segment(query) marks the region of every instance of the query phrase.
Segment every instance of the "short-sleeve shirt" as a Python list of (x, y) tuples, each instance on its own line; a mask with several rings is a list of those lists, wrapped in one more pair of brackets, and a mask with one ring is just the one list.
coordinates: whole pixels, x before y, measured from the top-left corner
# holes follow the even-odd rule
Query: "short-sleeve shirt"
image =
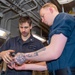
[[(20, 52), (26, 53), (29, 52), (35, 51), (43, 47), (44, 47), (43, 43), (37, 39), (35, 38), (31, 35), (29, 39), (28, 40), (24, 42), (21, 38), (20, 36), (15, 37), (11, 38), (3, 44), (1, 48), (0, 47), (0, 51), (9, 50), (10, 49), (15, 50), (15, 53)], [(23, 70), (19, 71), (15, 70), (17, 71), (13, 70), (10, 70), (12, 69), (7, 68), (6, 75), (32, 75), (32, 71), (27, 70), (29, 71), (25, 70), (27, 71), (24, 70), (23, 72)]]
[(51, 38), (54, 34), (60, 34), (61, 33), (66, 37), (67, 37), (68, 40), (67, 41), (64, 49), (61, 55), (58, 59), (50, 61), (47, 62), (48, 70), (51, 71), (52, 71), (65, 68), (70, 67), (75, 67), (75, 17), (72, 16), (66, 13), (61, 13), (57, 15), (52, 26), (50, 28), (49, 39), (49, 43)]

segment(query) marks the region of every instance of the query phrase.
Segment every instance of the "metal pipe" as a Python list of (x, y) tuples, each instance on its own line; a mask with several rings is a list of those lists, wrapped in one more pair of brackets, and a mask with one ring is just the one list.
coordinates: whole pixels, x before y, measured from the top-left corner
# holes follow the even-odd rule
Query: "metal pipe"
[(10, 8), (8, 8), (4, 10), (3, 13), (4, 13), (10, 10)]
[(9, 7), (1, 6), (0, 4), (0, 8), (1, 8), (5, 9)]
[(32, 1), (33, 0), (27, 0), (29, 1), (25, 2), (24, 3), (20, 5), (20, 4), (18, 5), (22, 6)]
[(62, 3), (62, 12), (64, 12), (64, 7)]
[(41, 6), (42, 6), (38, 1), (36, 2)]
[(41, 0), (45, 3), (43, 4), (47, 3), (43, 0)]
[[(37, 8), (37, 4), (35, 0), (32, 0), (35, 2), (36, 6), (31, 9), (25, 10), (26, 9), (22, 9), (23, 11), (21, 14), (27, 13), (26, 12), (36, 9), (34, 8)], [(5, 27), (7, 28), (7, 23), (9, 20), (19, 16), (20, 15), (20, 13), (12, 17), (7, 19), (5, 23)]]
[(37, 18), (40, 19), (37, 15), (30, 11), (29, 12)]
[(17, 4), (19, 5), (25, 0), (19, 0), (21, 1)]
[(11, 1), (7, 0), (9, 2), (12, 4), (13, 4), (17, 7), (24, 12), (33, 10), (38, 7), (37, 2), (34, 0), (32, 1), (34, 2), (36, 6), (30, 9), (26, 10), (25, 9), (20, 7), (17, 3), (12, 3)]

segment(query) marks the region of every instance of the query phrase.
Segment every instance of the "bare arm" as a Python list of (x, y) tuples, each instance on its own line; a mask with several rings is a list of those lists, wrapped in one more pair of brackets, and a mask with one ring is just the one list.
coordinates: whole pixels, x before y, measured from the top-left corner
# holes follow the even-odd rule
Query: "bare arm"
[(42, 71), (47, 70), (47, 66), (46, 66), (45, 62), (38, 62), (40, 63), (30, 64), (25, 65), (25, 68), (29, 70)]
[(26, 59), (29, 60), (42, 61), (48, 61), (58, 59), (62, 53), (66, 43), (67, 39), (67, 37), (66, 37), (62, 34), (57, 34), (53, 35), (53, 37), (51, 39), (51, 43), (47, 46), (39, 50), (34, 52), (28, 53), (25, 54)]
[(29, 70), (42, 71), (47, 70), (47, 67), (45, 62), (37, 62), (39, 63), (35, 63), (25, 64), (25, 63), (19, 66), (14, 64), (11, 66), (8, 65), (9, 68), (19, 70)]

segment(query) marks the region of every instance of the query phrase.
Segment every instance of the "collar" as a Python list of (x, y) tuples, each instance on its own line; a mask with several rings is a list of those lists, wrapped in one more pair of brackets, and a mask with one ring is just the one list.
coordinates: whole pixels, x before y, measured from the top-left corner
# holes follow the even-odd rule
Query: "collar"
[(22, 36), (18, 36), (17, 41), (24, 43), (34, 42), (32, 41), (34, 41), (34, 37), (32, 35), (25, 41), (23, 41), (21, 37)]

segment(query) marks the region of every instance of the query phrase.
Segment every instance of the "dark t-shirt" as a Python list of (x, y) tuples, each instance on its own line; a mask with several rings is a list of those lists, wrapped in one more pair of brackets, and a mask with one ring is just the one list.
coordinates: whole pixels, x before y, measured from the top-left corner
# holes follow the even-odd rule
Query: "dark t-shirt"
[[(35, 51), (45, 46), (42, 44), (42, 42), (35, 38), (31, 35), (29, 39), (28, 40), (24, 42), (21, 38), (22, 37), (17, 36), (17, 37), (10, 38), (9, 40), (4, 43), (0, 49), (0, 51), (6, 50), (10, 49), (15, 50), (15, 53), (20, 52), (26, 53), (29, 52)], [(10, 70), (12, 69), (7, 68), (6, 75), (32, 75), (32, 71), (27, 70), (29, 71), (25, 70), (27, 71), (24, 70), (23, 72), (22, 70), (20, 71), (15, 70), (17, 71), (13, 70)]]
[(68, 38), (67, 42), (63, 51), (61, 55), (57, 60), (49, 61), (47, 62), (48, 70), (51, 71), (61, 69), (68, 67), (75, 67), (75, 17), (72, 16), (66, 13), (61, 13), (57, 15), (52, 26), (50, 28), (49, 39), (49, 43), (51, 38), (54, 34), (60, 34), (61, 33)]

